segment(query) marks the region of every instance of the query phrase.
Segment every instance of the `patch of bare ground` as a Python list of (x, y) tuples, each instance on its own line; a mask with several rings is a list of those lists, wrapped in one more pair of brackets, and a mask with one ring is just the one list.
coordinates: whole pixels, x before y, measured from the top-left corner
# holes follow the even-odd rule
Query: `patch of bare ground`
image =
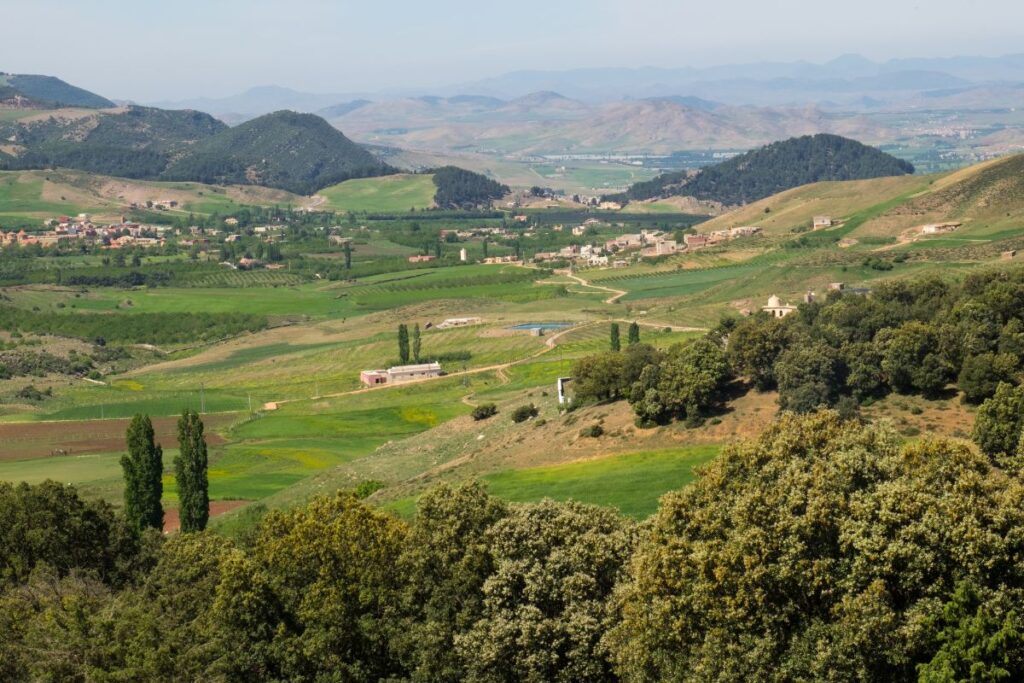
[[(0, 423), (0, 461), (42, 458), (58, 455), (81, 455), (117, 452), (125, 449), (125, 435), (130, 419), (115, 419), (50, 422)], [(208, 444), (212, 446), (223, 444), (225, 440), (218, 432), (218, 428), (226, 427), (237, 419), (237, 414), (203, 414)], [(166, 447), (177, 447), (177, 417), (157, 417), (152, 420), (157, 441)]]
[[(219, 501), (210, 501), (209, 508), (209, 514), (211, 519), (217, 516), (239, 508), (249, 503), (249, 501), (241, 500), (223, 500)], [(179, 508), (169, 508), (164, 511), (164, 533), (170, 533), (178, 531), (180, 528)]]

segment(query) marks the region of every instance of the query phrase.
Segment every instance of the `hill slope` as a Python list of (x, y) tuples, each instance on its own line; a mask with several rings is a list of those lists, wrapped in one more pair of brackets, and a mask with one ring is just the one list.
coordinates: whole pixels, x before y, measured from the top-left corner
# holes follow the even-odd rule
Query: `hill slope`
[[(808, 229), (814, 215), (829, 215), (842, 225), (830, 232), (854, 239), (880, 239), (902, 243), (914, 241), (919, 245), (998, 239), (1024, 235), (1024, 153), (981, 163), (940, 176), (901, 176), (840, 182), (820, 182), (791, 189), (750, 204), (701, 224), (700, 231), (705, 232), (743, 225), (760, 225), (767, 234), (783, 235)], [(954, 232), (932, 238), (922, 235), (920, 229), (924, 224), (951, 222), (963, 224)]]
[(171, 180), (192, 180), (209, 183), (257, 184), (307, 194), (347, 179), (382, 175), (394, 171), (316, 115), (281, 111), (257, 118), (225, 131), (198, 143), (184, 155), (170, 164), (161, 177)]
[(0, 73), (0, 101), (11, 99), (19, 95), (29, 100), (23, 105), (29, 108), (48, 106), (99, 108), (115, 107), (113, 102), (96, 94), (69, 84), (53, 76), (9, 74)]
[(788, 189), (815, 182), (861, 179), (912, 174), (914, 169), (911, 164), (851, 139), (829, 134), (818, 134), (777, 142), (706, 168), (693, 176), (685, 171), (665, 174), (651, 180), (634, 185), (618, 199), (639, 200), (683, 195), (730, 205), (746, 204)]

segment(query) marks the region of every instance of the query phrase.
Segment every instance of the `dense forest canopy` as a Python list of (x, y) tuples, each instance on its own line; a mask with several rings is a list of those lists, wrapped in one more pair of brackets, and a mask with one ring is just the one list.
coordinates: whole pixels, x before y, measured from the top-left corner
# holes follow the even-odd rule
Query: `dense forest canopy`
[(175, 111), (133, 106), (117, 112), (101, 112), (73, 119), (51, 117), (24, 123), (16, 120), (0, 124), (0, 137), (22, 149), (18, 154), (0, 154), (0, 169), (15, 170), (62, 167), (122, 177), (159, 180), (183, 180), (225, 184), (257, 184), (305, 194), (348, 179), (394, 173), (392, 169), (317, 116), (284, 111), (269, 114), (231, 128), (207, 114), (193, 111)]
[(439, 208), (450, 209), (461, 208), (468, 209), (484, 206), (488, 206), (510, 192), (508, 187), (481, 174), (452, 166), (445, 166), (432, 171), (434, 183), (437, 189), (435, 195), (435, 203)]
[(651, 180), (634, 184), (624, 194), (607, 197), (613, 199), (636, 201), (674, 196), (688, 196), (729, 205), (739, 205), (759, 200), (785, 190), (814, 182), (848, 180), (910, 174), (915, 170), (910, 163), (851, 139), (829, 134), (818, 134), (777, 142), (703, 169), (695, 174), (684, 171), (663, 174)]

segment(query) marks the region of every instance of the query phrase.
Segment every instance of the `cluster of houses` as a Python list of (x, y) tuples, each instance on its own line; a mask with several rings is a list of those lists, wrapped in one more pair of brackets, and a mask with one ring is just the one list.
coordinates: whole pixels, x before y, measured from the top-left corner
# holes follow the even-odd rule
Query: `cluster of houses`
[(76, 241), (94, 242), (102, 242), (105, 247), (115, 249), (126, 247), (162, 247), (166, 242), (166, 235), (171, 229), (165, 226), (157, 226), (126, 222), (122, 217), (121, 223), (105, 224), (94, 224), (88, 214), (81, 214), (76, 217), (62, 216), (46, 223), (50, 230), (36, 233), (28, 233), (23, 230), (6, 232), (0, 227), (0, 245), (7, 246), (17, 245), (22, 246), (37, 245), (48, 247)]

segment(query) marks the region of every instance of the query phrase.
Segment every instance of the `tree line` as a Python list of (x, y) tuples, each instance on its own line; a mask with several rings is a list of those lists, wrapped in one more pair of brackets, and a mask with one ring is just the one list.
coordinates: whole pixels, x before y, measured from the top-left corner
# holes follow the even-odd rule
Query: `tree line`
[(317, 498), (302, 507), (268, 512), (251, 532), (232, 540), (208, 531), (161, 536), (60, 484), (0, 484), (0, 673), (4, 680), (442, 681), (953, 680), (1017, 680), (1024, 675), (1024, 535), (1024, 488), (1017, 470), (999, 468), (965, 442), (939, 439), (904, 445), (897, 434), (824, 411), (802, 416), (788, 412), (756, 439), (726, 446), (689, 487), (664, 496), (654, 517), (641, 525), (609, 509), (574, 502), (504, 503), (476, 483), (441, 486), (422, 495), (410, 523), (370, 507), (349, 491)]
[(824, 300), (801, 305), (795, 313), (779, 319), (762, 312), (746, 318), (726, 318), (704, 338), (663, 351), (642, 345), (617, 352), (617, 325), (612, 329), (612, 351), (579, 360), (573, 369), (579, 401), (630, 400), (641, 423), (661, 423), (675, 418), (698, 422), (717, 409), (736, 389), (777, 390), (780, 408), (802, 413), (826, 406), (849, 411), (894, 392), (934, 398), (948, 394), (955, 386), (966, 403), (977, 405), (994, 396), (1001, 382), (1017, 387), (1024, 371), (1024, 268), (972, 272), (957, 284), (935, 276), (879, 283), (868, 296), (832, 290)]

